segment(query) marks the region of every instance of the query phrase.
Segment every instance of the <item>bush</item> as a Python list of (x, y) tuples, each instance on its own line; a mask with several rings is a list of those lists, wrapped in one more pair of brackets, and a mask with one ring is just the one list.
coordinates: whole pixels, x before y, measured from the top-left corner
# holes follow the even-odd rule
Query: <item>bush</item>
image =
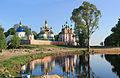
[(0, 49), (6, 49), (7, 47), (6, 38), (3, 32), (4, 32), (4, 29), (0, 27)]
[(20, 45), (20, 41), (19, 37), (15, 34), (12, 39), (11, 41), (10, 48), (14, 48), (14, 49), (19, 47)]

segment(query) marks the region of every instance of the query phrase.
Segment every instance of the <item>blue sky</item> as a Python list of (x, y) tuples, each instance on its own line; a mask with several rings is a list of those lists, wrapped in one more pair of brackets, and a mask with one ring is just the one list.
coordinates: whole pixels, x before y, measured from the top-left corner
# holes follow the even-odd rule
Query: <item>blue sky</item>
[[(48, 27), (53, 26), (53, 30), (55, 34), (59, 33), (61, 31), (61, 27), (67, 20), (69, 23), (70, 24), (74, 24), (72, 23), (71, 23), (70, 18), (72, 14), (73, 9), (77, 8), (81, 5), (84, 0), (0, 0), (0, 23), (4, 28), (6, 32), (9, 28), (10, 28), (15, 24), (19, 23), (20, 16), (22, 19), (22, 24), (25, 25), (32, 25), (32, 30), (37, 31), (35, 32), (40, 32), (40, 26), (41, 28), (44, 24), (45, 20), (49, 21), (48, 22)], [(119, 11), (120, 4), (119, 6), (120, 0), (85, 0), (96, 5), (97, 7), (101, 12), (102, 13), (102, 17), (99, 22), (99, 28), (91, 37), (90, 44), (93, 45), (99, 45), (100, 42), (104, 41), (104, 40), (107, 36), (111, 34), (111, 29), (117, 22), (120, 16), (120, 9)]]

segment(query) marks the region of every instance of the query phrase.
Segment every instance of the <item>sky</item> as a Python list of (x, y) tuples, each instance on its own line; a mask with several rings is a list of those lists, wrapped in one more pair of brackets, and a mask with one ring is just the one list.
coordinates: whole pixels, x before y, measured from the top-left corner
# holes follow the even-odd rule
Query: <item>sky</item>
[(111, 30), (111, 28), (115, 26), (117, 23), (120, 16), (120, 9), (119, 11), (120, 4), (119, 6), (120, 0), (0, 0), (0, 24), (5, 30), (6, 32), (9, 28), (13, 27), (14, 24), (18, 24), (20, 20), (20, 16), (22, 19), (22, 24), (25, 25), (29, 26), (31, 25), (32, 30), (37, 32), (38, 34), (40, 31), (40, 27), (43, 27), (45, 24), (45, 20), (49, 21), (48, 22), (48, 27), (51, 27), (52, 24), (54, 34), (58, 34), (61, 30), (63, 23), (64, 25), (67, 20), (69, 24), (70, 25), (74, 23), (70, 21), (70, 17), (72, 16), (72, 11), (76, 8), (77, 8), (82, 5), (83, 1), (86, 1), (91, 3), (95, 5), (101, 11), (102, 15), (99, 22), (99, 28), (91, 37), (90, 41), (90, 45), (97, 46), (95, 45), (100, 45), (100, 42), (103, 42), (106, 37), (112, 33)]

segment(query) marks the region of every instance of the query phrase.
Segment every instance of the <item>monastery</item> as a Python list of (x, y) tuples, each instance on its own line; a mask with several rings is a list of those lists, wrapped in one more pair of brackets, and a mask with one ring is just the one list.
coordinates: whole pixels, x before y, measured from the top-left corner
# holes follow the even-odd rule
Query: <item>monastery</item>
[[(75, 46), (76, 45), (75, 38), (75, 34), (73, 34), (72, 24), (70, 28), (67, 22), (66, 23), (63, 27), (62, 25), (62, 29), (60, 33), (59, 32), (59, 36), (58, 41), (55, 41), (54, 36), (54, 32), (52, 30), (52, 25), (49, 29), (47, 26), (47, 19), (45, 22), (45, 28), (44, 26), (40, 28), (39, 39), (40, 40), (36, 40), (35, 41), (34, 36), (32, 32), (31, 27), (29, 28), (29, 32), (26, 36), (25, 31), (26, 30), (22, 27), (21, 18), (20, 21), (19, 26), (16, 30), (16, 34), (21, 40), (21, 44), (27, 44), (42, 45), (66, 45)], [(6, 38), (8, 43), (9, 41), (10, 43), (11, 38), (12, 40), (12, 35), (10, 35)]]

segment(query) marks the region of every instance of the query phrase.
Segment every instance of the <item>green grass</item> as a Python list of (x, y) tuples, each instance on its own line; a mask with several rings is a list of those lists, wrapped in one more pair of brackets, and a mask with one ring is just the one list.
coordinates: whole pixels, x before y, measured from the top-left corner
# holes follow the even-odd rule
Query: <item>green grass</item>
[(0, 61), (0, 69), (4, 69), (3, 68), (7, 70), (7, 72), (1, 72), (0, 70), (0, 78), (3, 78), (4, 75), (8, 75), (11, 74), (11, 75), (16, 77), (20, 77), (20, 72), (21, 66), (25, 64), (30, 62), (31, 61), (35, 59), (42, 58), (44, 58), (46, 56), (52, 55), (49, 53), (50, 54), (46, 53), (48, 54), (41, 53), (37, 53), (37, 54), (28, 55), (24, 56), (20, 56), (14, 57), (4, 61)]
[(33, 45), (27, 44), (29, 45), (22, 45), (18, 48), (31, 49), (37, 49), (35, 48), (40, 49), (51, 47), (55, 48), (68, 49), (85, 49), (87, 48), (82, 48), (75, 46), (70, 46), (58, 45)]

